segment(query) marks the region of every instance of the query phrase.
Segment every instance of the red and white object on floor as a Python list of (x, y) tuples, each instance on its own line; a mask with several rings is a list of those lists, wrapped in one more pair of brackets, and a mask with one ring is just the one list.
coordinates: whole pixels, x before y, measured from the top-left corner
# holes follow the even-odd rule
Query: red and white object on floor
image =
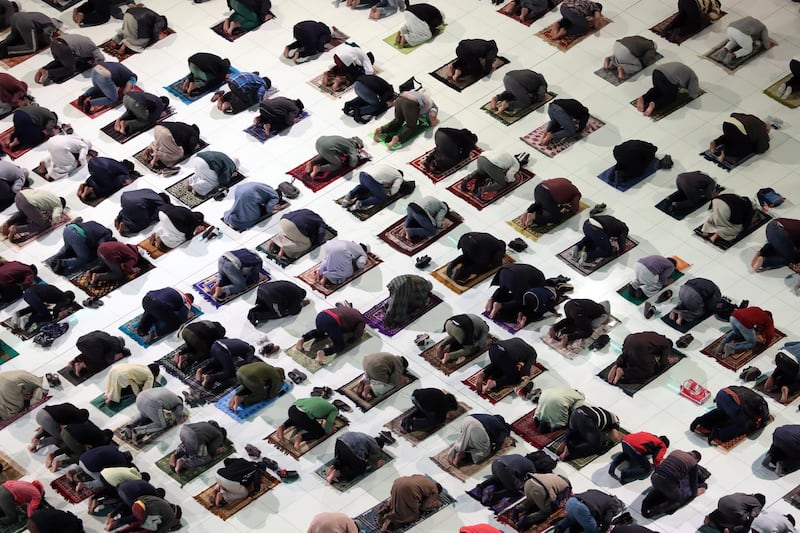
[(680, 395), (692, 401), (697, 404), (701, 404), (710, 397), (710, 391), (699, 383), (692, 379), (687, 379), (681, 386), (680, 391)]

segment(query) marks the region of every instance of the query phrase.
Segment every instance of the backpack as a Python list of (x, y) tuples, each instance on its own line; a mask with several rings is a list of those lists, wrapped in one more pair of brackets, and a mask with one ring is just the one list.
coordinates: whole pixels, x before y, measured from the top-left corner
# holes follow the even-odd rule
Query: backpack
[(786, 199), (772, 188), (761, 188), (757, 193), (757, 197), (759, 205), (769, 207), (776, 207), (782, 204)]
[(34, 337), (33, 342), (45, 348), (50, 347), (56, 338), (61, 337), (69, 328), (69, 323), (50, 323), (41, 327), (38, 334)]
[(737, 307), (730, 298), (723, 296), (720, 301), (717, 305), (715, 313), (716, 318), (722, 321), (727, 322), (730, 318), (733, 312)]
[(557, 462), (552, 457), (542, 450), (540, 450), (527, 454), (526, 458), (530, 460), (534, 464), (536, 473), (551, 473), (555, 469)]
[(288, 182), (284, 181), (278, 185), (278, 192), (280, 192), (283, 197), (290, 199), (294, 199), (298, 197), (300, 193), (299, 189), (295, 186)]

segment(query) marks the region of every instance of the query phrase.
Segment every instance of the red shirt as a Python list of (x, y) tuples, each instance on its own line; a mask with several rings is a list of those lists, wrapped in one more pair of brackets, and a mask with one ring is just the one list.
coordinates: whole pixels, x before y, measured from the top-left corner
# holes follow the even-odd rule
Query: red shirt
[(41, 484), (38, 487), (32, 483), (23, 481), (11, 480), (3, 483), (3, 485), (13, 497), (16, 504), (19, 505), (27, 503), (27, 516), (30, 517), (39, 506), (42, 500), (42, 490), (40, 490)]
[(107, 241), (100, 244), (97, 250), (98, 255), (102, 255), (108, 262), (119, 264), (123, 271), (129, 275), (133, 273), (133, 269), (139, 261), (140, 257), (136, 246), (127, 244), (117, 241)]
[(746, 328), (756, 330), (762, 334), (765, 344), (769, 345), (773, 340), (775, 333), (774, 323), (771, 314), (758, 307), (753, 306), (734, 310), (731, 316), (736, 319)]
[(658, 466), (661, 462), (666, 454), (667, 448), (664, 442), (656, 436), (650, 433), (644, 432), (638, 432), (623, 436), (623, 441), (630, 445), (633, 449), (639, 453), (653, 456), (653, 462), (654, 466)]
[(12, 105), (12, 107), (19, 107), (21, 103), (22, 98), (27, 94), (28, 88), (27, 84), (6, 73), (0, 73), (0, 101)]
[(35, 279), (35, 275), (29, 265), (16, 261), (10, 261), (0, 264), (0, 285), (5, 285), (22, 284), (23, 289), (31, 286)]
[(542, 184), (550, 193), (556, 203), (560, 205), (569, 203), (573, 213), (577, 213), (579, 209), (581, 194), (578, 188), (569, 180), (565, 178), (555, 178), (542, 181)]

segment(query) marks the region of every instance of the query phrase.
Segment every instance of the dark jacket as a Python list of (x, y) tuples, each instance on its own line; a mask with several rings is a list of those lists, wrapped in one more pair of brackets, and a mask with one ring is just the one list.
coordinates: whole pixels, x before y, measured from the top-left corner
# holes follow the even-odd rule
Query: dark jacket
[(317, 214), (307, 209), (300, 209), (284, 214), (283, 217), (294, 223), (302, 234), (309, 238), (314, 246), (321, 244), (324, 241), (326, 233), (326, 225), (323, 219)]
[(133, 233), (137, 233), (145, 229), (157, 220), (157, 213), (159, 207), (169, 204), (170, 200), (166, 193), (157, 193), (150, 189), (139, 189), (137, 190), (123, 192), (120, 199), (121, 210), (118, 216), (120, 220), (125, 226), (128, 232)]
[(605, 531), (609, 528), (612, 519), (624, 509), (625, 505), (616, 497), (595, 489), (591, 489), (585, 492), (577, 494), (573, 496), (585, 504), (596, 521), (599, 531)]
[(753, 144), (754, 153), (760, 154), (766, 152), (769, 147), (769, 135), (766, 129), (766, 123), (754, 115), (737, 113), (732, 113), (731, 117), (738, 120), (745, 128), (748, 137)]

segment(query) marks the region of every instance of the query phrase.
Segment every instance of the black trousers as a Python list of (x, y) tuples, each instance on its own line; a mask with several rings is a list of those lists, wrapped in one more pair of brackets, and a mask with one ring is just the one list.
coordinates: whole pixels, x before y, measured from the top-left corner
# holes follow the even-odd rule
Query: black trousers
[(668, 80), (664, 74), (657, 70), (654, 70), (652, 76), (653, 87), (643, 95), (645, 107), (647, 107), (651, 102), (655, 104), (655, 110), (659, 110), (668, 106), (674, 102), (678, 95), (679, 87)]
[(749, 137), (734, 125), (728, 122), (723, 122), (723, 134), (714, 141), (718, 149), (723, 149), (726, 155), (737, 158), (742, 158), (754, 153), (754, 147), (752, 142)]
[(293, 405), (288, 409), (288, 417), (284, 424), (285, 428), (295, 427), (302, 431), (302, 440), (306, 441), (319, 439), (325, 435), (324, 428), (315, 420), (311, 418), (304, 412), (297, 407)]

